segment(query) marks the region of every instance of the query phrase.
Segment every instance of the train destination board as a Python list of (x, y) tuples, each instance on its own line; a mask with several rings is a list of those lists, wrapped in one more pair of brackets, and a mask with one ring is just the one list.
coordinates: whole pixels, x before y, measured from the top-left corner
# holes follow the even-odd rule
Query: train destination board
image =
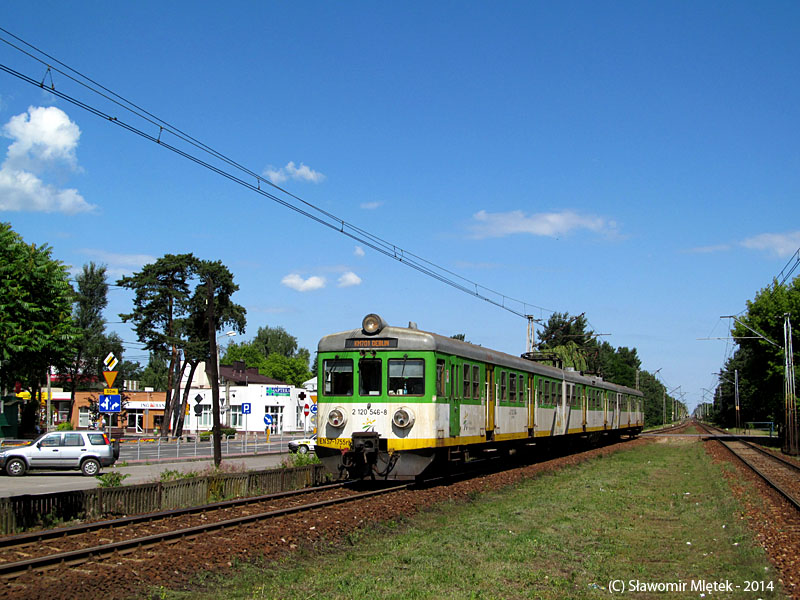
[(388, 348), (398, 348), (398, 338), (385, 338), (363, 339), (355, 339), (351, 338), (345, 340), (345, 348), (367, 348), (371, 349)]

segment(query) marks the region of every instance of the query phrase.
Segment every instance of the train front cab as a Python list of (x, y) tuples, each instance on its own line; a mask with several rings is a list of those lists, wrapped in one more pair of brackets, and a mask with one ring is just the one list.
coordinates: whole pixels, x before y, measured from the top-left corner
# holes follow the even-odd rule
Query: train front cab
[(415, 351), (370, 350), (319, 353), (319, 396), (317, 454), (329, 470), (344, 477), (369, 478), (414, 479), (433, 461), (438, 406), (434, 403), (435, 394), (436, 368), (432, 353)]

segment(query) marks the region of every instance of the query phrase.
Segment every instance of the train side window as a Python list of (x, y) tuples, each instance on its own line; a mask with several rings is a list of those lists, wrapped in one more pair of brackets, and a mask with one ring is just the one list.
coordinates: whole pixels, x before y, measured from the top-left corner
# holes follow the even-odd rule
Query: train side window
[(382, 386), (381, 367), (381, 359), (377, 359), (370, 358), (359, 360), (359, 394), (362, 396), (373, 396), (380, 395)]
[(550, 381), (545, 379), (543, 387), (543, 400), (542, 404), (545, 406), (550, 406)]
[(445, 377), (446, 369), (444, 360), (438, 359), (436, 365), (436, 391), (437, 397), (445, 397)]
[(507, 374), (505, 371), (501, 371), (500, 376), (500, 401), (507, 401)]
[(517, 377), (515, 373), (511, 373), (509, 376), (509, 398), (511, 402), (516, 402), (517, 390)]
[(465, 363), (463, 366), (463, 398), (467, 399), (471, 398), (471, 390), (472, 388), (470, 380), (470, 376), (471, 370), (469, 365)]
[(524, 375), (520, 375), (518, 379), (518, 401), (521, 405), (525, 403), (525, 384), (526, 378)]
[(352, 359), (329, 359), (323, 361), (324, 384), (323, 391), (326, 396), (352, 396), (353, 392), (353, 363)]
[(388, 364), (388, 377), (389, 381), (388, 390), (389, 395), (423, 395), (425, 390), (424, 379), (424, 359), (389, 359)]
[(480, 399), (480, 370), (479, 366), (473, 364), (472, 369), (472, 381), (473, 399)]
[(556, 385), (556, 396), (555, 401), (556, 405), (561, 405), (562, 399), (562, 384), (563, 383), (559, 382)]

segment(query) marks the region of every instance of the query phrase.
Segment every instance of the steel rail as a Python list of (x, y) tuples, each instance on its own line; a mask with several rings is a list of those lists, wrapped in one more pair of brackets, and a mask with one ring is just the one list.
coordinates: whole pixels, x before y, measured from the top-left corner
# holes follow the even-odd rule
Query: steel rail
[(145, 522), (192, 514), (214, 510), (240, 506), (301, 495), (343, 487), (352, 482), (340, 482), (321, 486), (229, 500), (190, 507), (180, 508), (128, 516), (119, 518), (78, 524), (65, 527), (23, 533), (0, 538), (0, 549), (6, 549), (57, 538), (62, 539), (98, 530), (125, 526)]
[(139, 548), (151, 546), (167, 541), (194, 537), (217, 530), (238, 526), (256, 521), (278, 517), (354, 501), (391, 492), (410, 487), (413, 483), (408, 483), (362, 493), (351, 496), (269, 511), (181, 529), (102, 545), (84, 549), (65, 552), (10, 563), (0, 564), (0, 578), (13, 579), (33, 570), (42, 570), (55, 565), (68, 565), (84, 563), (93, 558), (110, 554), (130, 552)]
[(800, 463), (797, 463), (777, 455), (763, 448), (748, 440), (740, 438), (736, 440), (746, 445), (750, 448), (760, 453), (785, 465), (791, 469), (800, 472)]
[[(717, 441), (746, 466), (759, 476), (765, 482), (782, 496), (800, 513), (800, 501), (790, 494), (752, 463), (730, 446), (728, 442), (718, 437), (714, 438)], [(730, 441), (743, 443), (749, 448), (757, 450), (768, 457), (774, 460), (782, 466), (788, 466), (794, 469), (798, 469), (797, 465), (788, 464), (781, 458), (753, 446), (750, 442), (737, 438)], [(710, 426), (703, 425), (710, 434)]]

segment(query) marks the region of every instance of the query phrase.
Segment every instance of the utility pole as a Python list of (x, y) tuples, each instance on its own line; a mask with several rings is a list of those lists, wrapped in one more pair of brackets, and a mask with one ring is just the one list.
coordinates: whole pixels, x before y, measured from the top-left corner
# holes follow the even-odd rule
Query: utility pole
[(526, 315), (527, 323), (527, 336), (526, 353), (530, 353), (534, 352), (535, 344), (535, 324), (537, 321), (533, 315)]
[(740, 406), (738, 376), (738, 369), (735, 369), (735, 427), (740, 430), (739, 433), (741, 433), (741, 421)]
[(217, 354), (216, 335), (216, 325), (214, 307), (214, 286), (212, 278), (210, 276), (206, 282), (207, 288), (207, 313), (209, 344), (209, 359), (208, 363), (211, 369), (212, 401), (212, 415), (213, 459), (215, 467), (219, 468), (221, 461), (221, 441), (220, 418), (219, 383), (219, 377), (216, 359)]
[(795, 380), (790, 317), (789, 313), (784, 313), (784, 334), (785, 374), (785, 430), (784, 453), (795, 456), (800, 454), (800, 448), (798, 448), (797, 413), (797, 407), (795, 391)]

